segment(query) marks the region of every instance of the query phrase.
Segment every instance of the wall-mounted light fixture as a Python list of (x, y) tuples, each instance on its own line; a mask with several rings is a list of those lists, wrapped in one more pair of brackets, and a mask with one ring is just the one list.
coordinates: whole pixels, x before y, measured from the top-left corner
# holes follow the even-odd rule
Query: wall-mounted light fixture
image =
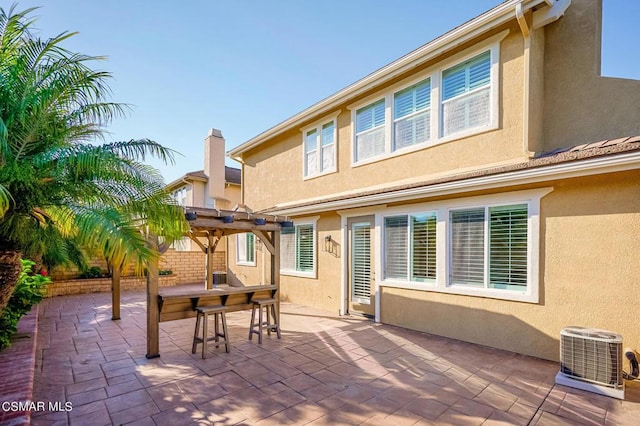
[(331, 235), (328, 235), (324, 237), (324, 244), (323, 251), (327, 252), (332, 253), (333, 251), (334, 242)]

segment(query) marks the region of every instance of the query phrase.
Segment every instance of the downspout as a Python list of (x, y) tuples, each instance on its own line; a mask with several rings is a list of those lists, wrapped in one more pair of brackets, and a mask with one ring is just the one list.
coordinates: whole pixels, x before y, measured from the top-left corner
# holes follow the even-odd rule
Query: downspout
[(522, 0), (516, 5), (515, 10), (516, 18), (522, 33), (524, 41), (524, 64), (523, 99), (523, 118), (522, 122), (523, 130), (523, 134), (522, 147), (524, 155), (528, 158), (533, 158), (534, 152), (530, 151), (529, 136), (529, 129), (530, 113), (529, 109), (530, 103), (530, 69), (531, 31), (523, 13)]

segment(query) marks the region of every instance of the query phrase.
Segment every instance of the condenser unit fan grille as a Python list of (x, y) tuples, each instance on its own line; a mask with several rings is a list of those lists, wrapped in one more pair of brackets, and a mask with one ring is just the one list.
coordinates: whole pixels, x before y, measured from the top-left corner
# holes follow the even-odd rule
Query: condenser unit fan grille
[(601, 330), (589, 329), (577, 327), (569, 327), (562, 330), (561, 335), (561, 372), (565, 375), (576, 379), (595, 383), (606, 386), (617, 388), (623, 386), (622, 367), (622, 338), (617, 334)]

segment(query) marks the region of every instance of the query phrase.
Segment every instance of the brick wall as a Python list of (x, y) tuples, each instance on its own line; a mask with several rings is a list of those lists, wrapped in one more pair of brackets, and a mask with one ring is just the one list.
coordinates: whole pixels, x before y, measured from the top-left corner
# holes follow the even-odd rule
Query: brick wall
[[(159, 270), (171, 270), (176, 277), (176, 284), (183, 284), (204, 282), (206, 270), (206, 255), (201, 251), (177, 251), (170, 249), (162, 255), (159, 265)], [(65, 281), (78, 278), (79, 272), (77, 268), (57, 268), (49, 273), (53, 281)], [(226, 271), (226, 252), (217, 250), (214, 254), (214, 271)], [(90, 266), (96, 266), (105, 271), (107, 270), (107, 265), (105, 260), (97, 257), (90, 260)], [(128, 277), (135, 276), (135, 271), (130, 267), (122, 273), (123, 278)]]
[[(46, 287), (47, 292), (46, 297), (76, 294), (103, 292), (110, 292), (112, 287), (111, 278), (96, 278), (92, 279), (55, 280)], [(142, 289), (146, 288), (146, 277), (136, 276), (134, 277), (127, 277), (121, 278), (120, 286), (122, 290)], [(159, 287), (175, 286), (177, 283), (177, 276), (159, 276)]]
[[(160, 276), (159, 286), (170, 286), (183, 284), (204, 283), (206, 272), (206, 255), (201, 251), (177, 251), (170, 249), (162, 255), (159, 265), (159, 270), (171, 270), (173, 275), (165, 276)], [(75, 268), (67, 268), (65, 269), (54, 269), (50, 274), (53, 282), (47, 286), (47, 297), (74, 294), (102, 292), (111, 292), (111, 278), (78, 279), (79, 271)], [(121, 290), (142, 289), (146, 287), (146, 279), (141, 276), (136, 276), (132, 267), (122, 272), (121, 283)], [(214, 271), (226, 271), (226, 252), (217, 250), (214, 254)], [(108, 266), (103, 259), (95, 258), (90, 261), (90, 266), (96, 266), (106, 271)]]

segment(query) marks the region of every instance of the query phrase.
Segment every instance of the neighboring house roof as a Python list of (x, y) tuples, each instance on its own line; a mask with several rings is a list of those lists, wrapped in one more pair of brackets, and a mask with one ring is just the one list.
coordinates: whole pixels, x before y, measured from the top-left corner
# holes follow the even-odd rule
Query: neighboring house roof
[(227, 152), (227, 156), (239, 160), (243, 153), (284, 132), (301, 126), (309, 119), (330, 113), (339, 106), (354, 99), (359, 96), (371, 91), (404, 73), (441, 55), (482, 34), (492, 30), (516, 18), (517, 13), (522, 14), (530, 10), (534, 10), (532, 28), (539, 28), (560, 18), (569, 5), (571, 0), (507, 0), (492, 9), (461, 25), (339, 91)]
[(388, 186), (384, 188), (364, 189), (348, 193), (338, 194), (328, 197), (306, 200), (294, 203), (277, 205), (262, 212), (289, 215), (356, 207), (400, 201), (421, 196), (433, 196), (529, 183), (608, 172), (612, 172), (640, 168), (640, 136), (634, 136), (583, 144), (542, 153), (527, 161), (496, 167), (446, 176), (413, 183)]
[[(206, 182), (208, 179), (207, 175), (204, 173), (204, 169), (187, 173), (181, 177), (173, 181), (166, 186), (168, 188), (172, 188), (184, 185), (184, 181), (197, 181)], [(225, 183), (230, 184), (241, 185), (241, 169), (225, 166)]]
[(241, 183), (241, 170), (237, 168), (233, 168), (231, 167), (225, 166), (225, 179), (226, 183), (236, 184), (240, 185)]

